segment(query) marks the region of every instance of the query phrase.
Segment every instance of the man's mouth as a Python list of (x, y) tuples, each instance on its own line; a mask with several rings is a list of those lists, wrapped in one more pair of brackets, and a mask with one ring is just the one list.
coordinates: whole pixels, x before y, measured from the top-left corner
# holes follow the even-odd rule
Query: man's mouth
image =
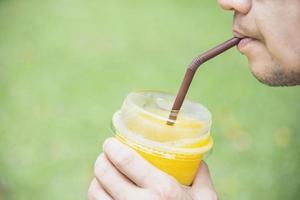
[(242, 53), (244, 53), (244, 51), (250, 43), (256, 40), (257, 39), (253, 38), (241, 33), (241, 32), (234, 30), (233, 33), (234, 36), (240, 38), (242, 38), (238, 45), (237, 46), (238, 50)]

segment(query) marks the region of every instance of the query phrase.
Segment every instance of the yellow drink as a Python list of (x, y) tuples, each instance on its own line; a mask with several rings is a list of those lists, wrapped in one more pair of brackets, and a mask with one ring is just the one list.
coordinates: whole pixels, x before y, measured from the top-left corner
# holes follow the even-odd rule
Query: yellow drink
[(172, 176), (184, 185), (190, 185), (192, 182), (198, 168), (200, 162), (204, 156), (213, 146), (213, 142), (210, 135), (211, 117), (210, 112), (200, 104), (189, 101), (185, 101), (176, 121), (173, 126), (167, 125), (166, 123), (171, 106), (174, 100), (174, 96), (165, 93), (150, 91), (143, 91), (129, 94), (126, 98), (120, 111), (114, 114), (112, 122), (114, 130), (118, 139), (135, 150), (148, 161), (158, 168)]

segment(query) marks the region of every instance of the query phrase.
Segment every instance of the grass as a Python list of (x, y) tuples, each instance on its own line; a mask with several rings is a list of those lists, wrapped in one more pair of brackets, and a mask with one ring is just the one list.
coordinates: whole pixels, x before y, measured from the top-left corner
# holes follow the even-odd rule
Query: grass
[[(1, 0), (0, 6), (0, 199), (16, 200), (37, 199), (85, 199), (89, 182), (92, 177), (94, 160), (101, 151), (101, 144), (105, 138), (111, 136), (110, 125), (111, 116), (121, 105), (123, 99), (130, 91), (138, 89), (155, 89), (176, 92), (183, 75), (186, 66), (195, 55), (230, 37), (231, 14), (221, 11), (216, 1), (151, 1), (81, 1), (55, 0), (33, 1)], [(259, 83), (252, 76), (248, 69), (246, 60), (233, 49), (222, 56), (206, 64), (197, 74), (189, 94), (189, 98), (201, 102), (209, 108), (213, 115), (213, 127), (212, 131), (215, 141), (213, 153), (207, 159), (215, 185), (221, 199), (241, 200), (264, 199), (297, 199), (299, 195), (300, 179), (298, 174), (300, 165), (299, 154), (299, 139), (300, 88), (270, 88)]]

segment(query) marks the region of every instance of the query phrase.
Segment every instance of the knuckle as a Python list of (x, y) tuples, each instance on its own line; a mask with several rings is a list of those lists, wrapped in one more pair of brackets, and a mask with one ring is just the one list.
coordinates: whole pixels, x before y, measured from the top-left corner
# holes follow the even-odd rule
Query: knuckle
[(131, 165), (134, 161), (135, 157), (129, 153), (125, 151), (126, 152), (120, 152), (118, 156), (116, 156), (115, 161), (115, 165), (118, 167), (122, 168), (122, 167)]
[(106, 163), (106, 162), (103, 155), (100, 155), (95, 164), (94, 171), (94, 175), (98, 178), (100, 179), (104, 177), (110, 170), (110, 169)]
[(103, 162), (104, 158), (104, 154), (102, 152), (97, 158), (95, 162), (94, 167), (95, 168), (101, 164)]
[(148, 169), (144, 169), (146, 170), (145, 173), (141, 173), (139, 177), (136, 177), (136, 181), (139, 183), (144, 183), (144, 184), (148, 182), (152, 182), (150, 181), (156, 178), (154, 177), (153, 173), (150, 172), (149, 167)]
[(155, 192), (157, 196), (161, 199), (165, 199), (167, 200), (172, 199), (176, 199), (178, 198), (177, 194), (178, 190), (178, 186), (174, 180), (170, 179), (166, 179), (162, 184), (158, 184), (157, 188), (156, 186), (154, 193)]

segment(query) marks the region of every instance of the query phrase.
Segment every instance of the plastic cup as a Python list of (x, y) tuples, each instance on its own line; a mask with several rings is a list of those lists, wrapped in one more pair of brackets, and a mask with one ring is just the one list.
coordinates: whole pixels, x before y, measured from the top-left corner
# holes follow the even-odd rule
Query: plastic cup
[(176, 120), (175, 124), (171, 126), (166, 124), (175, 96), (168, 93), (153, 91), (141, 91), (131, 93), (125, 98), (122, 108), (113, 115), (112, 126), (115, 133), (115, 137), (127, 145), (135, 150), (143, 157), (155, 166), (173, 177), (179, 182), (184, 185), (190, 185), (194, 178), (200, 163), (204, 156), (213, 147), (213, 141), (210, 135), (211, 119), (211, 114), (204, 106), (198, 103), (187, 100), (185, 100)]

